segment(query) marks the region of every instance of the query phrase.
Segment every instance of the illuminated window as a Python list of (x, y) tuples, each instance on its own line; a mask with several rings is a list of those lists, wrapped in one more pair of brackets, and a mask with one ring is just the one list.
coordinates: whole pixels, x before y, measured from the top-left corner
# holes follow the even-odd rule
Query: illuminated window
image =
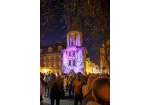
[(48, 60), (48, 56), (47, 55), (46, 60)]
[(48, 61), (46, 64), (46, 67), (48, 67)]
[(71, 65), (71, 60), (69, 60), (69, 65)]
[(59, 52), (62, 48), (62, 46), (58, 46), (58, 50)]
[(53, 59), (53, 56), (51, 56), (51, 59)]
[(69, 53), (69, 56), (71, 56), (71, 50)]
[(73, 56), (75, 56), (75, 51), (73, 51)]
[(48, 52), (52, 52), (52, 48), (50, 46), (48, 49)]
[(56, 59), (58, 59), (58, 55), (56, 55)]
[(56, 65), (58, 68), (58, 62), (57, 60)]
[(75, 67), (75, 60), (73, 60), (73, 64)]
[(51, 62), (51, 67), (53, 67), (53, 62)]

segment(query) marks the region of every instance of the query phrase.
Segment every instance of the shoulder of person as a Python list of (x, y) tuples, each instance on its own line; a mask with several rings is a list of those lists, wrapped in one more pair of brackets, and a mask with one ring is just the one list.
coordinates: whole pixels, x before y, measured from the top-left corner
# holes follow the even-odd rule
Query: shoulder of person
[(87, 104), (84, 98), (82, 101), (82, 104), (80, 105), (86, 105)]
[(88, 88), (88, 85), (84, 85), (83, 84), (82, 89), (84, 89)]
[(81, 82), (84, 84), (85, 82), (85, 80), (83, 78)]
[(76, 78), (73, 82), (73, 83), (77, 82)]
[(86, 105), (102, 105), (97, 103), (98, 102), (93, 101), (89, 101)]

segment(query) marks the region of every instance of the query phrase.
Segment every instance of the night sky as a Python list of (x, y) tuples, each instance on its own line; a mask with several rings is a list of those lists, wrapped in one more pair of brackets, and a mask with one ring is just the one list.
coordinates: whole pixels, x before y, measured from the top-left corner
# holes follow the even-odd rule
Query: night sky
[[(61, 28), (65, 26), (65, 23), (63, 22), (58, 22), (61, 18), (62, 12), (59, 12), (59, 10), (55, 10), (55, 14), (56, 13), (58, 14), (54, 17), (57, 21), (56, 23), (56, 27), (54, 26), (52, 27), (52, 31), (47, 31), (42, 39), (41, 39), (40, 43), (41, 47), (42, 45), (46, 45), (56, 43), (63, 42), (67, 44), (66, 40), (67, 28)], [(83, 47), (86, 47), (91, 61), (92, 61), (96, 53), (95, 54), (95, 49), (97, 49), (97, 47), (93, 44), (95, 43), (92, 43), (88, 45), (86, 44), (89, 42), (84, 40), (87, 39), (87, 36), (83, 34)], [(55, 4), (52, 4), (53, 8)]]

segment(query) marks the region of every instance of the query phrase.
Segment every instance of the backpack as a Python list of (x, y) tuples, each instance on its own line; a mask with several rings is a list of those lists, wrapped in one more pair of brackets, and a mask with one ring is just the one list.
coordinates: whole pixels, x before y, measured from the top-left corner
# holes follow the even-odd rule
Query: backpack
[(58, 81), (58, 86), (60, 98), (63, 99), (65, 95), (65, 91), (63, 89), (63, 81), (64, 80), (60, 79)]

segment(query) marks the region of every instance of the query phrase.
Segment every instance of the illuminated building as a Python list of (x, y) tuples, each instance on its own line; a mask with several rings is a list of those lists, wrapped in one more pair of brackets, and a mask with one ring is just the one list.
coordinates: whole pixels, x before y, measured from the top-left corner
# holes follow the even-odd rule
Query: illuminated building
[(49, 72), (49, 70), (52, 74), (52, 72), (55, 73), (61, 73), (61, 65), (62, 61), (61, 60), (62, 56), (62, 52), (60, 50), (64, 49), (65, 47), (66, 49), (66, 44), (64, 43), (59, 42), (61, 43), (52, 44), (41, 46), (40, 47), (40, 72)]
[(84, 74), (86, 71), (86, 57), (87, 51), (85, 47), (82, 47), (82, 37), (83, 35), (75, 17), (73, 18), (73, 22), (71, 26), (69, 27), (67, 35), (67, 48), (62, 50), (61, 50), (63, 54), (62, 62), (63, 60), (62, 67), (62, 72), (66, 73), (70, 73), (72, 71), (76, 73), (81, 72)]
[(90, 63), (90, 59), (88, 54), (87, 53), (86, 60), (86, 70), (87, 74), (92, 73), (90, 66), (91, 66)]
[(93, 70), (93, 64), (94, 64), (91, 60), (90, 63), (90, 71), (92, 74)]
[[(75, 72), (75, 73), (82, 72), (84, 75), (85, 71), (87, 73), (97, 73), (96, 66), (93, 67), (93, 62), (92, 65), (86, 48), (87, 47), (83, 47), (82, 42), (83, 38), (82, 40), (83, 35), (79, 26), (77, 23), (77, 22), (76, 18), (73, 18), (73, 22), (71, 26), (68, 28), (67, 39), (67, 47), (66, 49), (66, 44), (64, 43), (53, 44), (49, 45), (43, 46), (40, 47), (41, 52), (40, 57), (41, 60), (40, 65), (40, 71), (43, 72), (50, 72), (48, 71), (55, 73), (66, 73)], [(44, 63), (45, 61), (45, 65)], [(96, 70), (93, 70), (94, 69)]]
[[(95, 67), (91, 67), (92, 65), (90, 64), (90, 60), (86, 47), (83, 47), (82, 42), (83, 44), (82, 39), (83, 35), (79, 26), (77, 23), (77, 20), (74, 16), (73, 21), (73, 22), (71, 26), (69, 27), (67, 35), (67, 48), (62, 50), (61, 50), (63, 54), (62, 62), (63, 60), (62, 67), (62, 72), (66, 73), (70, 73), (71, 71), (76, 73), (81, 72), (84, 74), (86, 71), (87, 75), (89, 73), (97, 73), (96, 66)], [(93, 69), (93, 68), (95, 68), (94, 72)]]
[[(104, 57), (105, 52), (104, 51), (104, 44), (102, 44), (102, 48), (100, 48), (100, 71), (101, 69), (103, 73), (109, 73), (110, 68), (109, 67)], [(110, 61), (110, 39), (109, 39), (106, 44), (107, 48), (108, 61), (109, 59)], [(102, 68), (105, 68), (103, 71)]]
[(99, 73), (99, 65), (95, 65), (95, 69), (94, 69), (93, 73)]

